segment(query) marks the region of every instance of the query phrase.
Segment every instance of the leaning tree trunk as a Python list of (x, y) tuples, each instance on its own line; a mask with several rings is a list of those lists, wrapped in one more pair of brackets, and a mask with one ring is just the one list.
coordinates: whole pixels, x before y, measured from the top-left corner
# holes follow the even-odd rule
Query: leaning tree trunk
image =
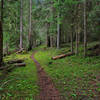
[(20, 6), (21, 4), (20, 11), (20, 49), (24, 48), (23, 47), (23, 43), (21, 42), (23, 42), (22, 38), (23, 32), (23, 0), (21, 0)]
[(28, 50), (32, 50), (32, 48), (33, 44), (31, 40), (32, 38), (31, 39), (32, 33), (32, 0), (30, 0), (30, 5), (29, 18), (29, 46)]
[(84, 56), (88, 55), (87, 54), (87, 38), (86, 25), (86, 0), (84, 2)]
[(1, 0), (1, 13), (0, 26), (0, 67), (1, 67), (3, 60), (3, 29), (2, 25), (3, 21), (3, 0)]

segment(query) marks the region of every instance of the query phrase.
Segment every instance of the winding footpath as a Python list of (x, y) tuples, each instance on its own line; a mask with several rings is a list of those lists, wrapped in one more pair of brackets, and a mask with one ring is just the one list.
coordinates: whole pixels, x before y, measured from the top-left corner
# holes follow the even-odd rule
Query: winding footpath
[(46, 73), (39, 63), (34, 57), (35, 52), (34, 54), (33, 52), (33, 55), (31, 57), (35, 64), (37, 68), (37, 70), (39, 81), (40, 91), (39, 100), (61, 100), (61, 97), (59, 92), (55, 87), (52, 81), (52, 80)]

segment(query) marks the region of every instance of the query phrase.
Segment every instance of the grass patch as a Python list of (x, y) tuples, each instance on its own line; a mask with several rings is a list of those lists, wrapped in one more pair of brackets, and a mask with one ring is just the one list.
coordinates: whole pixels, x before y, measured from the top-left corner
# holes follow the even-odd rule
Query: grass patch
[[(53, 80), (56, 86), (59, 90), (60, 92), (66, 99), (67, 100), (73, 99), (74, 100), (80, 100), (84, 97), (89, 98), (86, 100), (88, 100), (97, 96), (100, 91), (99, 87), (98, 89), (98, 84), (100, 84), (100, 81), (98, 76), (100, 75), (100, 57), (88, 57), (86, 58), (82, 57), (82, 51), (79, 56), (73, 56), (67, 57), (63, 59), (55, 60), (55, 61), (50, 58), (56, 55), (60, 54), (65, 51), (69, 50), (69, 48), (63, 48), (59, 50), (53, 48), (52, 50), (51, 48), (49, 49), (40, 51), (36, 53), (35, 57), (40, 63), (45, 70)], [(82, 50), (82, 46), (80, 49)]]
[(16, 68), (11, 72), (9, 73), (5, 79), (1, 80), (0, 81), (0, 98), (3, 100), (35, 100), (35, 98), (39, 93), (39, 88), (37, 84), (37, 73), (36, 68), (33, 62), (30, 57), (32, 53), (31, 51), (30, 53), (24, 54), (13, 54), (4, 58), (5, 62), (6, 61), (14, 59), (25, 59), (25, 63), (28, 65), (26, 67)]

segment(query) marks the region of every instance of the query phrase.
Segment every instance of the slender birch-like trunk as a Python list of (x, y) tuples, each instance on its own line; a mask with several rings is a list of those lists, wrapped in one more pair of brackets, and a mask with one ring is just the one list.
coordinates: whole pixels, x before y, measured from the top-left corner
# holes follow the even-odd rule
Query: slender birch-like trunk
[(58, 16), (57, 29), (57, 49), (61, 48), (60, 47), (60, 27), (59, 18), (60, 16), (58, 12)]
[(22, 40), (23, 36), (22, 38), (23, 32), (23, 0), (21, 0), (20, 3), (21, 7), (20, 5), (20, 49), (24, 48), (23, 47), (23, 38)]

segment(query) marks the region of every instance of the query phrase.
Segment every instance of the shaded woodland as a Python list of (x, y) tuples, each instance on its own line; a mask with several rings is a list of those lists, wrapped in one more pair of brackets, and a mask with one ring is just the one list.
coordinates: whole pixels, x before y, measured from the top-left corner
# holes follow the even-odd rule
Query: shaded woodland
[[(10, 72), (9, 68), (9, 64), (13, 64), (13, 67), (11, 67), (11, 71), (14, 67), (23, 67), (27, 66), (27, 63), (25, 59), (18, 58), (21, 53), (22, 55), (23, 53), (22, 58), (24, 58), (24, 54), (29, 57), (30, 56), (36, 64), (37, 64), (34, 59), (35, 59), (30, 52), (42, 50), (44, 52), (38, 52), (41, 54), (36, 56), (37, 60), (39, 60), (41, 65), (46, 66), (48, 62), (48, 66), (54, 66), (54, 60), (57, 64), (61, 61), (60, 58), (63, 58), (62, 61), (68, 63), (63, 59), (69, 59), (75, 61), (76, 58), (77, 59), (84, 59), (83, 62), (87, 65), (85, 61), (86, 60), (93, 62), (89, 59), (94, 59), (94, 61), (95, 61), (94, 57), (98, 57), (96, 58), (98, 62), (100, 55), (100, 0), (0, 0), (0, 70), (5, 70), (5, 67), (8, 72)], [(5, 61), (6, 57), (11, 56), (15, 53), (17, 58), (13, 59), (10, 61)], [(52, 76), (53, 77), (51, 73), (49, 73), (49, 69), (45, 70)], [(48, 51), (48, 57), (50, 58), (46, 58), (47, 56), (46, 54)], [(78, 63), (83, 63), (80, 61), (76, 61)], [(70, 100), (77, 100), (75, 99), (67, 99)], [(96, 65), (98, 63), (92, 63)], [(29, 62), (31, 62), (32, 63), (33, 62), (29, 60)], [(42, 59), (44, 63), (43, 65), (42, 61)], [(41, 57), (45, 57), (43, 59)], [(59, 86), (58, 82), (57, 85)], [(73, 62), (70, 63), (73, 64)], [(52, 51), (54, 50), (55, 52)], [(40, 56), (39, 58), (37, 57)], [(79, 66), (81, 65), (76, 65)], [(45, 69), (48, 67), (44, 68)], [(95, 100), (97, 99), (92, 99)]]
[[(81, 0), (77, 1), (73, 0), (63, 0), (65, 1), (56, 0), (52, 1), (48, 0), (43, 1), (33, 0), (26, 1), (21, 0), (15, 1), (17, 0), (10, 0), (5, 1), (1, 0), (1, 23), (0, 28), (1, 42), (0, 46), (2, 46), (2, 38), (4, 37), (3, 42), (4, 40), (4, 54), (9, 52), (11, 48), (12, 49), (19, 49), (25, 48), (26, 50), (30, 50), (35, 47), (42, 44), (46, 44), (48, 48), (49, 47), (57, 47), (59, 50), (63, 44), (67, 44), (70, 43), (71, 45), (71, 52), (75, 52), (77, 55), (79, 52), (78, 48), (81, 42), (82, 45), (83, 43), (84, 49), (84, 56), (86, 56), (87, 50), (87, 42), (97, 41), (98, 40), (99, 42), (99, 18), (100, 14), (99, 13), (100, 6), (99, 0), (93, 0), (95, 1), (87, 0)], [(1, 52), (0, 53), (2, 53), (2, 47), (0, 48)], [(3, 27), (3, 32), (2, 30)]]

